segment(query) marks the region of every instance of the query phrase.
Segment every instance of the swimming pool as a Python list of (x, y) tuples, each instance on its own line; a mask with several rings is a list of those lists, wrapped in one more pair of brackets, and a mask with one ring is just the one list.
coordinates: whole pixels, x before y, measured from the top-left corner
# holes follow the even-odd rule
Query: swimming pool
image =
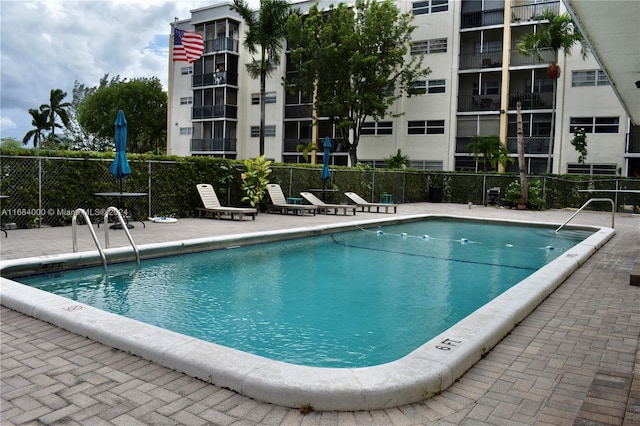
[[(450, 385), (523, 318), (579, 264), (612, 235), (607, 229), (588, 228), (596, 232), (581, 244), (563, 253), (542, 270), (535, 272), (515, 287), (501, 294), (497, 299), (443, 332), (403, 358), (383, 365), (361, 368), (325, 368), (305, 367), (274, 361), (178, 335), (90, 308), (82, 303), (74, 302), (32, 289), (2, 284), (3, 304), (22, 304), (24, 308), (64, 327), (176, 369), (230, 388), (255, 398), (287, 406), (297, 406), (309, 403), (316, 409), (340, 409), (347, 410), (380, 408), (412, 402), (438, 392)], [(145, 255), (169, 252), (195, 251), (209, 246), (226, 247), (267, 239), (290, 238), (305, 235), (319, 236), (344, 230), (344, 228), (327, 226), (309, 228), (291, 233), (267, 235), (246, 235), (237, 239), (225, 238), (168, 244), (163, 251), (158, 246), (139, 247)], [(403, 236), (399, 233), (373, 237), (390, 237), (404, 247), (411, 243), (429, 244), (436, 243), (436, 236), (424, 240), (420, 234)], [(37, 270), (72, 262), (64, 256), (55, 256), (22, 267)], [(3, 271), (16, 271), (17, 265), (3, 264)], [(465, 246), (461, 240), (447, 243), (451, 247)], [(467, 242), (465, 249), (477, 246), (473, 237)], [(84, 254), (78, 262), (88, 263), (89, 254)], [(336, 234), (340, 242), (346, 234)], [(360, 224), (370, 227), (372, 223)]]
[(588, 236), (593, 231), (567, 231), (556, 235), (551, 228), (533, 232), (530, 227), (446, 220), (441, 219), (399, 224), (327, 235), (148, 260), (138, 269), (129, 264), (111, 265), (105, 275), (103, 267), (37, 275), (20, 279), (22, 283), (104, 310), (207, 341), (280, 361), (309, 366), (340, 368), (373, 366), (400, 359), (514, 285)]

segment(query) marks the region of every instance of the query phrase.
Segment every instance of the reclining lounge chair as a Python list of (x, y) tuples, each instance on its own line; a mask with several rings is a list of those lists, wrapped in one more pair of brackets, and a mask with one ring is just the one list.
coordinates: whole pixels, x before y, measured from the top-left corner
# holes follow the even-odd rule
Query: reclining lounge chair
[(282, 214), (286, 214), (293, 211), (296, 214), (304, 215), (305, 213), (310, 212), (315, 216), (318, 207), (313, 205), (293, 204), (287, 203), (281, 188), (278, 184), (268, 184), (267, 187), (272, 204), (267, 206), (267, 211), (272, 212), (276, 211)]
[(376, 207), (376, 213), (380, 213), (380, 209), (384, 207), (384, 213), (389, 213), (389, 209), (393, 209), (393, 213), (396, 213), (397, 209), (397, 205), (389, 203), (371, 203), (367, 201), (361, 197), (357, 194), (352, 192), (346, 192), (345, 194), (349, 199), (355, 203), (357, 207), (362, 208), (362, 212), (366, 207), (368, 212), (371, 212), (371, 208)]
[(250, 216), (254, 220), (258, 210), (254, 208), (228, 207), (222, 206), (219, 201), (214, 189), (211, 184), (197, 184), (196, 186), (204, 207), (198, 207), (199, 217), (203, 217), (203, 215), (212, 217), (215, 219), (222, 219), (222, 217), (228, 215), (233, 220), (236, 215), (239, 220), (243, 220), (244, 216)]
[(348, 210), (352, 211), (355, 216), (357, 206), (352, 205), (338, 204), (329, 204), (324, 202), (318, 198), (314, 195), (308, 192), (301, 192), (300, 195), (309, 202), (313, 205), (318, 207), (319, 211), (328, 214), (332, 211), (333, 213), (337, 215), (339, 210), (342, 210), (344, 215), (347, 215)]

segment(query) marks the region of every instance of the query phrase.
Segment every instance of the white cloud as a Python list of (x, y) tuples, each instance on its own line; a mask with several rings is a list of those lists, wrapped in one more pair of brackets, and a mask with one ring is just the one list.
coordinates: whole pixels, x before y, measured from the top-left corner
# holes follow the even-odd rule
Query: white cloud
[(0, 137), (13, 137), (19, 140), (32, 128), (28, 109), (47, 103), (51, 89), (61, 89), (68, 93), (65, 100), (70, 102), (75, 80), (89, 87), (98, 85), (100, 79), (107, 73), (111, 77), (118, 75), (123, 78), (158, 77), (166, 89), (167, 79), (170, 24), (177, 17), (184, 19), (190, 18), (190, 10), (215, 3), (214, 1), (191, 0), (172, 1), (124, 0), (29, 0), (13, 1), (1, 0), (0, 5), (0, 118)]

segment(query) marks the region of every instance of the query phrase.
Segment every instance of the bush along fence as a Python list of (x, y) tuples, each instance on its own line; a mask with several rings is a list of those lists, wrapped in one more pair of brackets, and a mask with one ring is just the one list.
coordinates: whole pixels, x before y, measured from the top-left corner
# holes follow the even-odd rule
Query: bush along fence
[[(112, 159), (96, 155), (74, 153), (68, 157), (0, 154), (0, 181), (2, 224), (15, 223), (20, 228), (68, 225), (75, 209), (84, 208), (95, 221), (100, 219), (108, 206), (126, 209), (126, 213), (142, 218), (156, 216), (193, 217), (200, 200), (195, 187), (196, 183), (212, 183), (223, 205), (243, 206), (241, 185), (244, 168), (243, 162), (207, 157), (169, 158), (144, 155), (129, 155), (129, 161), (133, 174), (123, 180), (123, 192), (145, 193), (145, 196), (120, 200), (116, 197), (108, 198), (94, 194), (119, 191), (121, 183), (108, 172)], [(436, 202), (486, 204), (488, 188), (500, 187), (503, 198), (509, 186), (519, 178), (514, 174), (482, 174), (416, 170), (395, 170), (335, 167), (329, 180), (324, 183), (320, 178), (321, 166), (276, 164), (269, 178), (270, 182), (280, 184), (286, 196), (297, 196), (302, 191), (310, 191), (332, 203), (347, 203), (344, 192), (353, 191), (372, 201), (379, 201), (382, 195), (391, 196), (393, 203)], [(640, 194), (626, 193), (588, 193), (579, 191), (589, 189), (605, 191), (626, 189), (640, 190), (640, 178), (576, 176), (558, 176), (527, 177), (540, 191), (538, 195), (542, 203), (531, 208), (550, 208), (579, 207), (592, 197), (608, 197), (614, 199), (617, 208), (640, 205)], [(607, 209), (608, 205), (593, 204), (593, 208)]]

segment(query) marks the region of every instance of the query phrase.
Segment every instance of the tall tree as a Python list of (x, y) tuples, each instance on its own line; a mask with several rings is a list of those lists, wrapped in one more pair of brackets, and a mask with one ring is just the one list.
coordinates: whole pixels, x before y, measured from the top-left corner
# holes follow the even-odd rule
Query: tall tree
[(580, 53), (583, 60), (587, 57), (588, 47), (583, 36), (568, 13), (561, 14), (549, 9), (541, 14), (539, 18), (543, 23), (537, 26), (536, 31), (527, 33), (518, 41), (517, 46), (520, 53), (525, 56), (535, 54), (539, 61), (545, 60), (542, 54), (543, 50), (552, 50), (554, 54), (554, 59), (550, 64), (547, 72), (548, 76), (553, 82), (553, 89), (552, 112), (549, 148), (547, 163), (547, 173), (551, 173), (551, 156), (553, 148), (553, 139), (555, 123), (555, 116), (557, 89), (557, 80), (560, 76), (561, 69), (557, 62), (558, 53), (561, 49), (565, 56), (570, 55), (574, 45), (578, 43), (580, 47)]
[[(76, 81), (72, 93), (72, 100), (70, 110), (70, 124), (66, 130), (66, 136), (69, 141), (71, 149), (83, 151), (109, 151), (113, 149), (114, 145), (113, 135), (105, 137), (86, 131), (84, 127), (78, 122), (78, 110), (88, 96), (89, 96), (97, 90), (97, 87), (89, 87)], [(108, 75), (105, 75), (103, 79), (107, 79)]]
[(391, 105), (405, 92), (408, 96), (411, 83), (429, 74), (431, 70), (422, 68), (422, 57), (418, 55), (408, 55), (412, 32), (416, 28), (411, 24), (414, 16), (410, 13), (401, 13), (391, 0), (378, 1), (357, 0), (354, 8), (343, 3), (336, 6), (331, 5), (328, 11), (320, 10), (316, 3), (305, 17), (292, 15), (287, 24), (288, 40), (294, 48), (291, 55), (292, 62), (297, 68), (297, 74), (287, 84), (290, 90), (300, 91), (306, 96), (316, 93), (315, 104), (320, 116), (328, 117), (334, 121), (338, 135), (348, 150), (351, 165), (357, 165), (357, 152), (363, 123), (368, 120), (377, 121), (388, 115)]
[(78, 108), (78, 122), (87, 131), (95, 134), (100, 137), (114, 139), (114, 123), (119, 109), (124, 110), (128, 125), (127, 148), (129, 152), (143, 153), (148, 152), (163, 153), (166, 137), (167, 97), (158, 78), (138, 78), (130, 81), (122, 80), (117, 76), (108, 81), (105, 75), (96, 90), (89, 94)]
[(50, 142), (53, 147), (57, 143), (55, 133), (55, 127), (62, 128), (62, 126), (57, 123), (58, 116), (66, 129), (69, 125), (70, 121), (69, 114), (67, 110), (71, 105), (69, 102), (63, 102), (63, 100), (67, 95), (67, 93), (60, 89), (52, 89), (50, 95), (49, 104), (42, 104), (40, 107), (40, 111), (47, 116), (48, 123), (51, 131), (50, 138)]
[(266, 80), (280, 63), (286, 35), (285, 24), (291, 12), (290, 4), (285, 0), (260, 0), (260, 10), (256, 12), (249, 8), (248, 2), (244, 0), (235, 0), (232, 8), (243, 18), (247, 26), (244, 45), (252, 57), (252, 61), (245, 66), (252, 79), (260, 78), (260, 117), (259, 140), (259, 155), (265, 155), (265, 118), (266, 114), (265, 105)]
[(48, 115), (44, 113), (37, 109), (29, 109), (29, 113), (32, 117), (32, 123), (31, 123), (34, 128), (26, 133), (24, 137), (22, 142), (26, 145), (33, 138), (33, 144), (36, 149), (46, 140), (46, 136), (44, 132), (49, 130), (50, 127), (48, 119)]

